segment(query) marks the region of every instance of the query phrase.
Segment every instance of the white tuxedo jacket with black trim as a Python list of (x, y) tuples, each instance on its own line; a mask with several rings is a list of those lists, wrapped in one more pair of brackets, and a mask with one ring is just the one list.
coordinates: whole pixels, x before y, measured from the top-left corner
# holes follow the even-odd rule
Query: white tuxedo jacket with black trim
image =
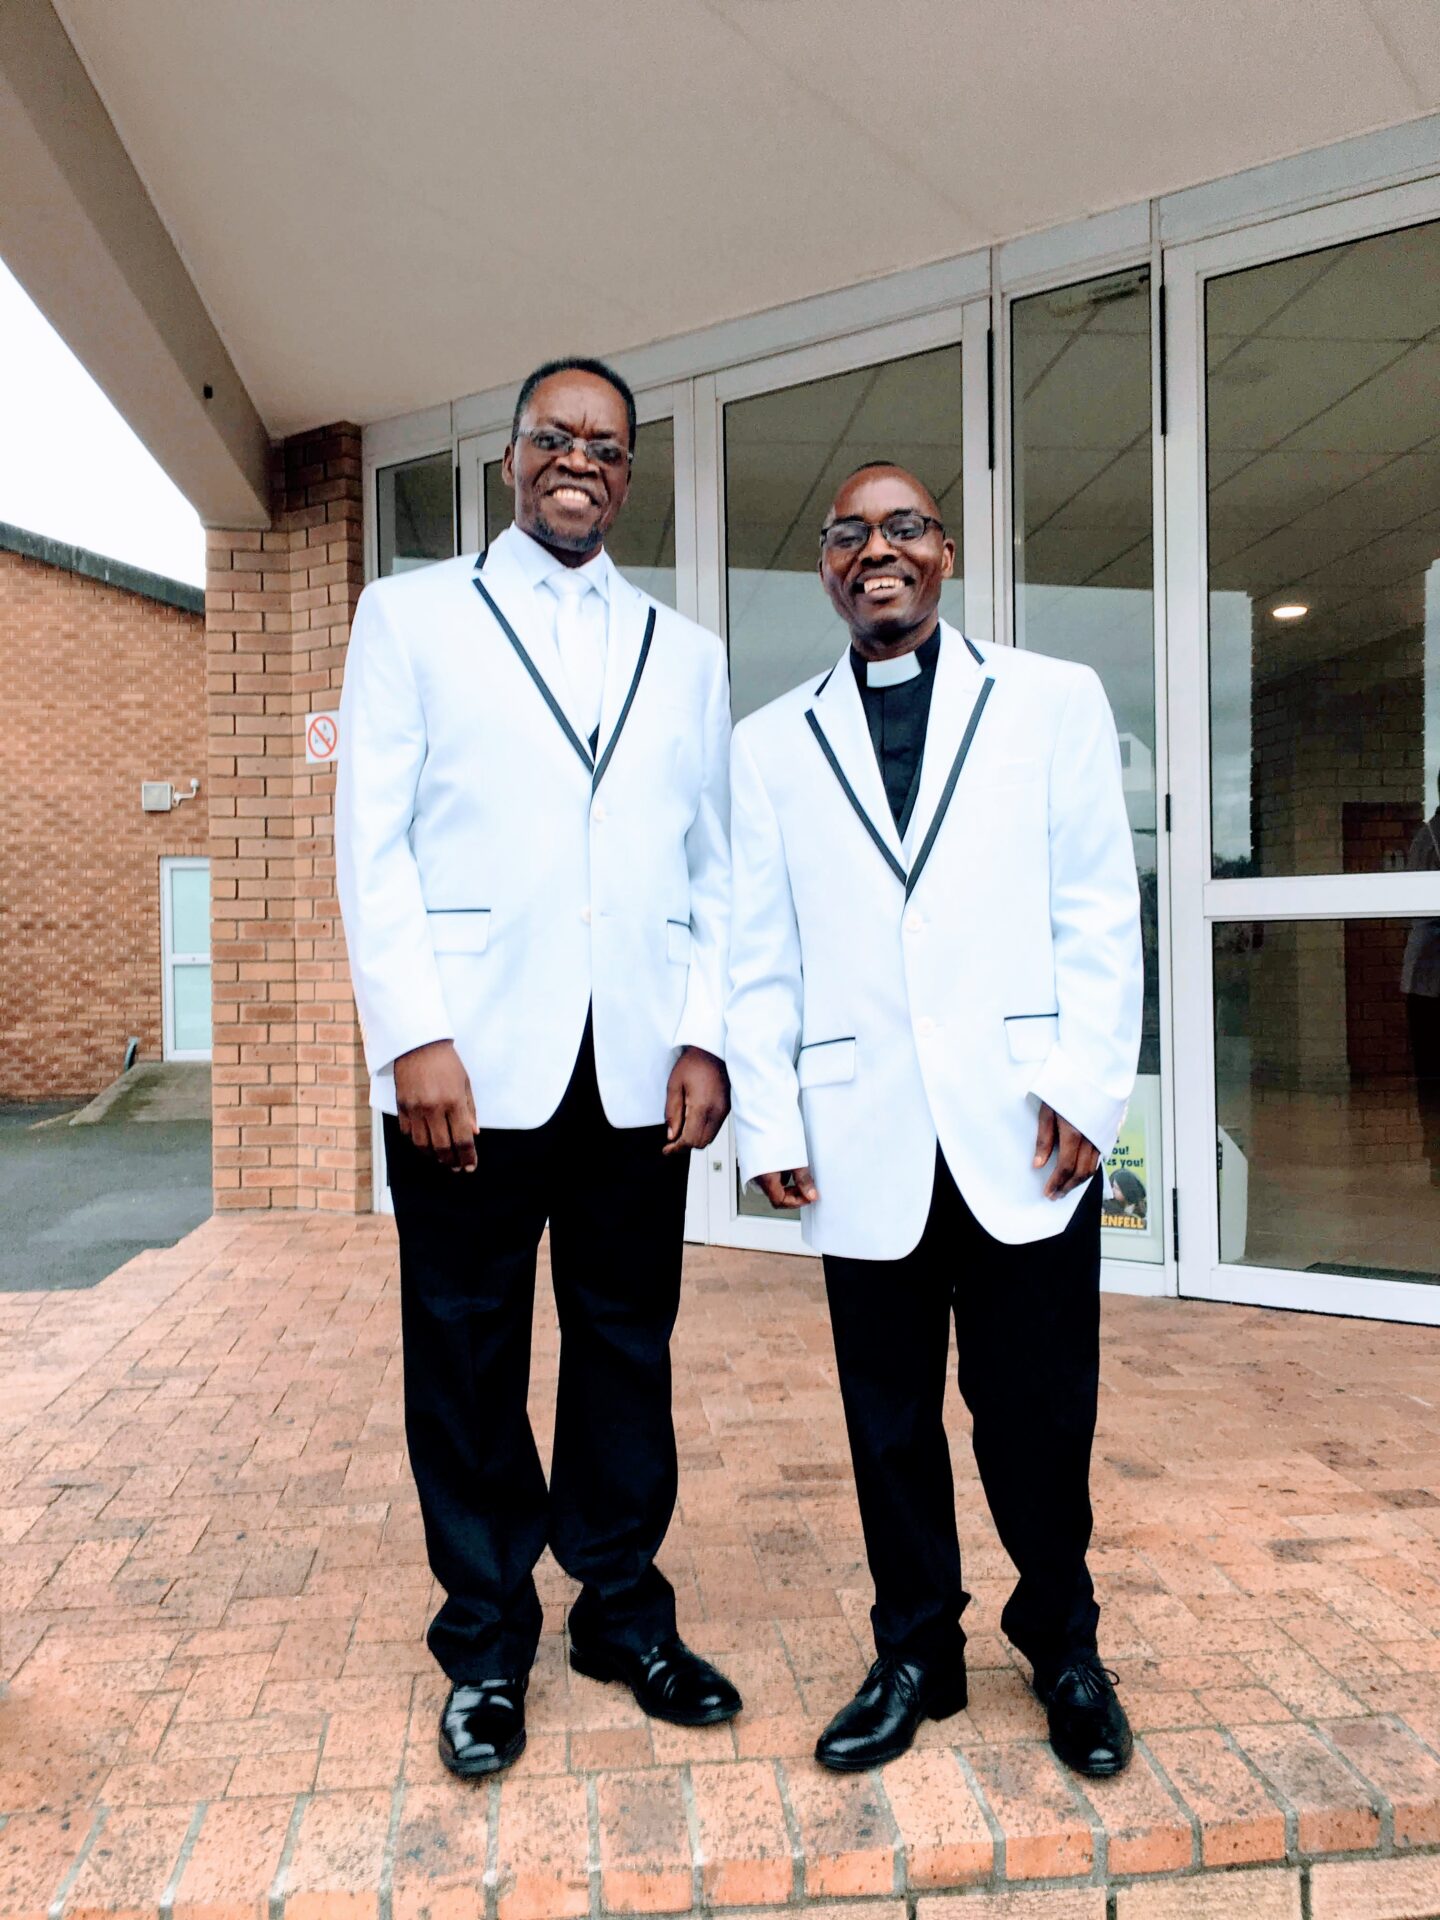
[(1098, 679), (1089, 668), (1002, 647), (977, 645), (943, 623), (918, 797), (903, 844), (894, 825), (849, 658), (740, 723), (732, 741), (733, 908), (727, 1046), (742, 1178), (809, 1163), (822, 1198), (802, 1214), (805, 1236), (819, 1251), (888, 1261), (915, 1247), (928, 1217), (937, 1140), (968, 1205), (991, 1235), (1010, 1244), (1038, 1240), (1063, 1229), (1080, 1198), (1044, 1199), (1045, 1172), (1032, 1168), (1039, 1102), (1047, 1102), (1105, 1153), (1113, 1147), (1135, 1076), (1141, 1023), (1142, 958), (1137, 885), (1114, 722)]
[(581, 736), (549, 627), (503, 533), (478, 563), (473, 555), (371, 583), (362, 594), (352, 629), (343, 690), (336, 810), (337, 886), (376, 1107), (395, 1112), (394, 1059), (429, 1041), (452, 1038), (473, 1084), (480, 1127), (536, 1128), (553, 1114), (566, 1088), (593, 1001), (596, 1068), (605, 1113), (618, 1128), (660, 1123), (669, 1072), (684, 1045), (721, 1053), (729, 902), (728, 803), (729, 692), (724, 651), (718, 639), (614, 576), (597, 752)]

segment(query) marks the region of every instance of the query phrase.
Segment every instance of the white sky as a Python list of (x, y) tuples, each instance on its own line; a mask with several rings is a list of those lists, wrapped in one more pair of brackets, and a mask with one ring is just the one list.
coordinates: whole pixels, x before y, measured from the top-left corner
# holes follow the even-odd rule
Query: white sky
[(204, 584), (204, 535), (198, 516), (0, 261), (0, 519), (194, 585)]

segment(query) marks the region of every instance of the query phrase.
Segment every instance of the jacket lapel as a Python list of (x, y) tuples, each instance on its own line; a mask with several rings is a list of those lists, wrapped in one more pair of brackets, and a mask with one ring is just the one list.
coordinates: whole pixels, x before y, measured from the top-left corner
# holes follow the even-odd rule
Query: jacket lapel
[(478, 562), (472, 580), (479, 607), (489, 612), (563, 734), (588, 771), (593, 771), (594, 759), (568, 704), (569, 692), (550, 630), (537, 616), (534, 587), (515, 564), (502, 533)]
[(645, 669), (653, 639), (656, 609), (610, 566), (610, 594), (606, 662), (598, 740), (599, 750), (593, 785), (598, 788), (625, 727)]
[(804, 717), (832, 777), (837, 780), (859, 823), (903, 885), (906, 872), (901, 846), (887, 799), (847, 648), (822, 685)]
[(919, 792), (905, 840), (904, 852), (908, 869), (907, 895), (913, 892), (927, 863), (949, 809), (994, 684), (994, 676), (975, 647), (957, 630), (942, 622), (942, 639), (931, 698)]

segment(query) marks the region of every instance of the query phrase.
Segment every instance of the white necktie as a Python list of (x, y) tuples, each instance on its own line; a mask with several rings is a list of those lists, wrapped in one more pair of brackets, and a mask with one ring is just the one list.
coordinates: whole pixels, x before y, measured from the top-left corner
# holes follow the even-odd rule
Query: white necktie
[(555, 632), (560, 661), (573, 698), (575, 710), (588, 737), (600, 723), (604, 682), (606, 647), (606, 604), (587, 576), (576, 569), (552, 573), (547, 582), (557, 601)]

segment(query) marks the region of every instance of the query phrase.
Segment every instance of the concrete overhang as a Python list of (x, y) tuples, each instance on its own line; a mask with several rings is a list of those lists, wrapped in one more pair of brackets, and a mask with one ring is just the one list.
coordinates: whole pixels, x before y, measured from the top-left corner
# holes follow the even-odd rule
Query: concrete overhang
[(54, 0), (0, 0), (5, 175), (0, 250), (207, 518), (237, 521), (260, 491), (260, 421), (276, 436), (338, 418), (367, 423), (508, 382), (551, 351), (618, 352), (1235, 173), (1440, 109), (1440, 43), (1434, 0), (1216, 0), (1069, 0), (1068, 5), (921, 0), (889, 13), (861, 0), (547, 0), (542, 8), (466, 0)]

